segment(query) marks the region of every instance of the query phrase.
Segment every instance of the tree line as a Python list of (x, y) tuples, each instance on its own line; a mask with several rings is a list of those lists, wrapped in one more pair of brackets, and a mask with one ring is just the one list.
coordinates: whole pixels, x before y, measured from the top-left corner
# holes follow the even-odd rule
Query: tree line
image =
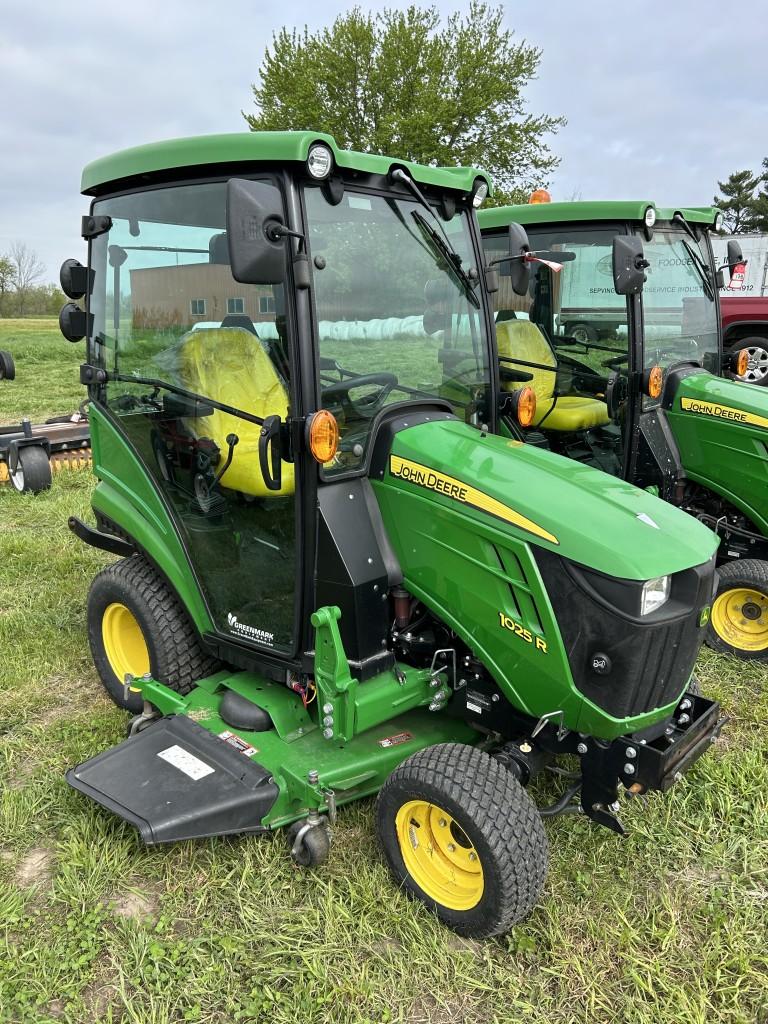
[(732, 234), (749, 233), (768, 233), (768, 156), (762, 162), (762, 172), (755, 173), (750, 170), (741, 170), (733, 173), (723, 182), (718, 181), (718, 187), (722, 195), (714, 196), (714, 204), (723, 211), (725, 231)]
[(57, 315), (61, 307), (65, 301), (65, 297), (59, 287), (53, 284), (41, 283), (44, 267), (37, 254), (22, 241), (13, 241), (7, 253), (0, 253), (0, 317), (13, 317)]

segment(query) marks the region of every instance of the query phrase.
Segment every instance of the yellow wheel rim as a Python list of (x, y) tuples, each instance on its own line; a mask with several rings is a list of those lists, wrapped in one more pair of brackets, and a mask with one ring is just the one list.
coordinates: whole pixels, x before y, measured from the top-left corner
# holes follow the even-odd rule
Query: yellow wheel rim
[(412, 800), (402, 805), (398, 811), (395, 824), (400, 851), (407, 871), (423, 892), (437, 903), (451, 910), (466, 911), (478, 905), (484, 890), (483, 871), (478, 854), (465, 832), (451, 816), (436, 805), (422, 800)]
[(745, 651), (757, 652), (768, 648), (768, 596), (759, 591), (748, 588), (733, 588), (722, 592), (716, 599), (712, 607), (711, 623), (713, 628), (721, 639), (733, 647)]
[(112, 603), (105, 610), (102, 620), (102, 637), (107, 658), (113, 671), (122, 684), (127, 674), (139, 677), (150, 671), (149, 651), (140, 626), (133, 614), (126, 606), (120, 603)]

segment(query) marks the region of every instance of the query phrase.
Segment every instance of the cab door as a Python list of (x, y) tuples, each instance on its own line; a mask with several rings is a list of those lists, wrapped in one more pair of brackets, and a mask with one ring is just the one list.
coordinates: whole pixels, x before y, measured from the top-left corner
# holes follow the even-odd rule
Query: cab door
[(263, 420), (278, 415), (283, 422), (295, 413), (294, 321), (286, 302), (287, 279), (243, 284), (233, 278), (226, 229), (226, 181), (157, 188), (96, 202), (93, 213), (111, 216), (111, 229), (92, 243), (91, 264), (96, 274), (90, 312), (94, 313), (95, 357), (110, 376), (101, 400), (108, 416), (161, 495), (217, 632), (241, 644), (291, 657), (298, 648), (297, 534), (301, 526), (298, 487), (292, 463), (282, 461), (280, 486), (270, 488), (260, 467), (259, 440)]

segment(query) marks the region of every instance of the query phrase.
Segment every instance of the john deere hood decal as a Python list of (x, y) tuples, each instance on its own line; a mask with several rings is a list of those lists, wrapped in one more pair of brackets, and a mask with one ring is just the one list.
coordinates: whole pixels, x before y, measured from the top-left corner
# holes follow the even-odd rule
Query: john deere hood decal
[(682, 411), (696, 413), (737, 423), (748, 424), (768, 429), (768, 418), (725, 405), (693, 398), (680, 397)]
[(458, 502), (492, 515), (554, 544), (559, 544), (558, 538), (537, 524), (496, 499), (457, 479), (438, 472), (425, 465), (394, 455), (390, 455), (390, 471), (391, 475), (444, 495)]

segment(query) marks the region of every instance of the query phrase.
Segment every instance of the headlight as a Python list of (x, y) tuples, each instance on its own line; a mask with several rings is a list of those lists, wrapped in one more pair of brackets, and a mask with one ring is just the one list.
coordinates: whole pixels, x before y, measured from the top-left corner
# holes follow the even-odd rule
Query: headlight
[(487, 183), (483, 181), (478, 181), (472, 195), (473, 208), (479, 208), (487, 197), (488, 195), (488, 187)]
[(656, 213), (655, 209), (651, 206), (646, 208), (644, 216), (644, 223), (647, 228), (651, 228), (655, 225), (656, 219)]
[(332, 153), (325, 145), (319, 144), (315, 144), (309, 149), (307, 161), (307, 168), (310, 175), (316, 179), (324, 179), (331, 172), (333, 161)]
[(722, 213), (718, 213), (715, 217), (713, 226), (715, 231), (718, 232), (722, 231), (723, 227), (724, 217)]
[(664, 576), (652, 579), (644, 583), (641, 594), (641, 615), (645, 616), (655, 611), (664, 605), (669, 598), (670, 590), (670, 575)]

